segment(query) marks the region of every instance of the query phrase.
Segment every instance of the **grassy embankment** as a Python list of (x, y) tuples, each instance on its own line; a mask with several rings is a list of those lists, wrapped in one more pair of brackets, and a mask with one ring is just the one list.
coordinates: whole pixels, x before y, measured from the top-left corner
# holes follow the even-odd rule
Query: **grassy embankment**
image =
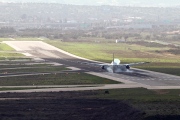
[(45, 41), (50, 44), (66, 51), (73, 54), (86, 58), (94, 60), (106, 62), (110, 63), (112, 60), (112, 54), (115, 53), (115, 57), (120, 59), (122, 63), (141, 62), (141, 61), (152, 62), (149, 64), (144, 65), (140, 66), (137, 66), (138, 68), (150, 70), (160, 72), (177, 75), (180, 75), (179, 70), (180, 72), (180, 57), (179, 55), (175, 55), (165, 52), (163, 52), (159, 53), (155, 51), (165, 51), (172, 48), (167, 46), (163, 47), (157, 47), (159, 46), (153, 47), (149, 47), (141, 45), (134, 44), (118, 43), (119, 44), (102, 42), (101, 43), (89, 42), (91, 43), (85, 42), (62, 42), (57, 40), (49, 41)]
[(170, 118), (173, 118), (173, 115), (176, 119), (179, 114), (180, 116), (180, 111), (179, 107), (180, 101), (179, 97), (180, 93), (180, 90), (149, 90), (141, 88), (137, 89), (123, 89), (109, 90), (109, 94), (104, 94), (104, 90), (103, 92), (102, 90), (96, 91), (96, 94), (92, 96), (88, 96), (90, 97), (102, 99), (109, 99), (122, 100), (127, 103), (132, 105), (134, 107), (142, 111), (144, 111), (145, 115), (145, 117), (151, 119), (152, 120), (161, 119), (158, 117), (165, 117), (170, 116)]

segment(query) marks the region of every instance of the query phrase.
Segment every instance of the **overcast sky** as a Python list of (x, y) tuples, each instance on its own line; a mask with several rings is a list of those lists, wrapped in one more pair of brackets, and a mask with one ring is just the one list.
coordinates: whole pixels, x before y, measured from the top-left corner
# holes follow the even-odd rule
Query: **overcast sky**
[(162, 7), (173, 6), (179, 6), (180, 4), (180, 0), (0, 0), (0, 2), (33, 2), (50, 3), (55, 3), (68, 4), (85, 5), (110, 5), (127, 6), (156, 6), (160, 7), (164, 6)]

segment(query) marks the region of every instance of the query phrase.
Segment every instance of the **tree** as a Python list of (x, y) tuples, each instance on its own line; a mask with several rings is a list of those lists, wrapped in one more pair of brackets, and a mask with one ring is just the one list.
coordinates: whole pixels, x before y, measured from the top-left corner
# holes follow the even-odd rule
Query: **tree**
[(150, 35), (146, 35), (145, 39), (150, 40), (151, 36)]
[(128, 41), (126, 40), (130, 37), (127, 35), (124, 36), (125, 41)]

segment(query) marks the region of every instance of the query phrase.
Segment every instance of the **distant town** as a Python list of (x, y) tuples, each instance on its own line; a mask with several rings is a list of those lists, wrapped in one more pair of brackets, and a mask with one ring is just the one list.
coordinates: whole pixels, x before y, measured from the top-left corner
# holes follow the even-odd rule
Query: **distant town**
[(113, 29), (119, 29), (123, 28), (128, 29), (132, 28), (134, 29), (149, 28), (149, 29), (157, 27), (170, 28), (180, 28), (180, 7), (172, 8), (145, 7), (131, 7), (109, 6), (89, 6), (71, 5), (67, 5), (51, 3), (52, 4), (44, 3), (0, 3), (0, 27), (12, 27), (18, 30), (20, 29), (33, 28), (49, 28), (54, 29), (52, 28), (59, 29), (82, 29), (82, 30), (98, 28)]
[[(100, 6), (70, 5), (50, 3), (0, 3), (0, 37), (12, 38), (21, 37), (30, 37), (47, 38), (52, 40), (56, 39), (64, 41), (88, 41), (100, 42), (97, 39), (103, 39), (103, 41), (114, 42), (121, 42), (146, 41), (155, 43), (168, 44), (178, 47), (178, 49), (175, 53), (179, 52), (180, 28), (180, 7), (169, 7), (165, 8), (157, 7), (131, 7), (109, 6)], [(97, 38), (96, 41), (92, 38)]]

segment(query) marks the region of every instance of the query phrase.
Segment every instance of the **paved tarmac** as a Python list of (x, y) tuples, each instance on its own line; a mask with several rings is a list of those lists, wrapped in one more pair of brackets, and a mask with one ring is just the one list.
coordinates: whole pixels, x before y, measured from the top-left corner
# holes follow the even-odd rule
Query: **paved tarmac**
[[(137, 69), (131, 69), (131, 72), (125, 73), (109, 73), (104, 71), (98, 66), (83, 64), (85, 62), (90, 62), (97, 63), (97, 62), (97, 61), (88, 60), (71, 54), (52, 46), (41, 41), (5, 41), (5, 43), (9, 45), (18, 51), (21, 51), (28, 54), (28, 56), (39, 58), (43, 58), (46, 61), (56, 62), (57, 63), (62, 64), (68, 67), (74, 68), (79, 70), (79, 69), (87, 71), (87, 73), (107, 78), (111, 79), (125, 83), (127, 88), (128, 84), (132, 85), (133, 83), (134, 87), (140, 86), (138, 87), (144, 87), (150, 89), (180, 89), (180, 77), (178, 76), (171, 75), (160, 73), (143, 70)], [(99, 63), (101, 63), (102, 62), (98, 62)]]

